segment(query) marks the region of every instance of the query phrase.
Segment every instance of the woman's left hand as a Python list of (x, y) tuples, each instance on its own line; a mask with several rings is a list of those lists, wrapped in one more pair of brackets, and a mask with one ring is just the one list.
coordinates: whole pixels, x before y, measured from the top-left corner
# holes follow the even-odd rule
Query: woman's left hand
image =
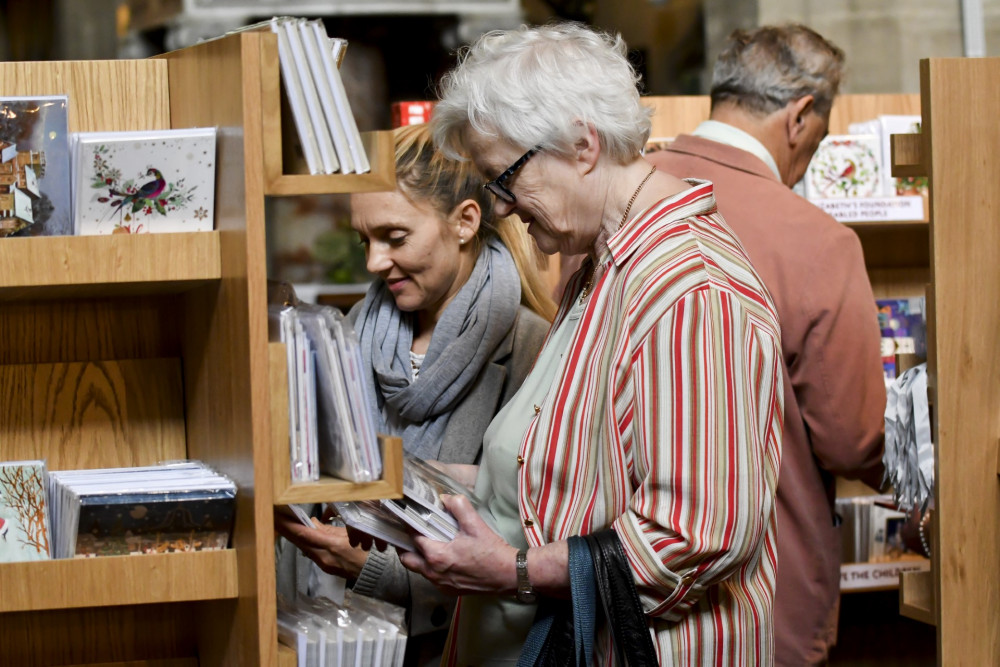
[(420, 536), (413, 538), (418, 550), (400, 554), (400, 559), (405, 567), (424, 576), (444, 592), (455, 595), (484, 593), (502, 595), (514, 594), (516, 590), (516, 577), (515, 558), (517, 549), (507, 543), (486, 524), (466, 497), (459, 495), (442, 496), (442, 501), (459, 523), (459, 533), (451, 542), (443, 542)]
[(357, 578), (367, 559), (367, 550), (355, 547), (351, 541), (345, 528), (327, 525), (313, 518), (313, 528), (306, 527), (294, 518), (276, 511), (275, 516), (275, 530), (296, 546), (325, 572), (350, 579)]

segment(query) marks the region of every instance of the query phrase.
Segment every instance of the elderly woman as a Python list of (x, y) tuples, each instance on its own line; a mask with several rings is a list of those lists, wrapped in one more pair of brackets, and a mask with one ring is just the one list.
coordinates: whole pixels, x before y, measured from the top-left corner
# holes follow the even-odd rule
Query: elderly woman
[[(468, 155), (486, 179), (501, 214), (517, 213), (543, 251), (590, 255), (565, 292), (553, 329), (523, 386), (488, 428), (476, 491), (486, 502), (501, 534), (493, 532), (463, 496), (445, 498), (462, 529), (449, 544), (418, 537), (418, 551), (401, 555), (402, 564), (461, 597), (447, 654), (449, 664), (512, 664), (531, 630), (529, 665), (537, 653), (562, 649), (560, 624), (567, 618), (558, 601), (570, 598), (578, 630), (597, 606), (583, 582), (594, 581), (615, 618), (598, 623), (592, 646), (584, 630), (583, 659), (609, 665), (626, 653), (634, 664), (771, 664), (775, 525), (774, 504), (781, 441), (782, 385), (779, 327), (772, 302), (739, 243), (716, 210), (711, 183), (680, 180), (654, 169), (639, 155), (651, 127), (621, 40), (571, 24), (490, 33), (478, 39), (444, 81), (432, 125), (441, 150)], [(616, 613), (630, 604), (637, 611), (629, 624)], [(534, 626), (536, 595), (543, 621)]]
[[(537, 269), (534, 246), (518, 220), (496, 215), (493, 196), (482, 190), (480, 179), (470, 162), (449, 159), (434, 149), (427, 125), (398, 128), (394, 134), (397, 187), (394, 191), (351, 195), (352, 224), (365, 248), (368, 270), (377, 277), (364, 299), (348, 315), (359, 337), (372, 404), (378, 407), (378, 432), (401, 435), (405, 452), (451, 465), (451, 471), (474, 480), (485, 430), (497, 412), (516, 392), (539, 350), (555, 309)], [(348, 578), (355, 592), (387, 600), (409, 609), (408, 664), (437, 664), (454, 600), (442, 596), (430, 584), (403, 569), (393, 553), (352, 547), (345, 528), (322, 524), (310, 529), (282, 513), (275, 514), (276, 529), (328, 573)], [(284, 581), (296, 575), (288, 557), (282, 559)]]

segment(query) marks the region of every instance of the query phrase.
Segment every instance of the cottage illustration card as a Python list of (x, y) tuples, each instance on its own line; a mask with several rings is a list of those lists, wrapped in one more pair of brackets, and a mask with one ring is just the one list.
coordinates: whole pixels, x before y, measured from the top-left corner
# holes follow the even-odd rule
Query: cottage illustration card
[(41, 96), (37, 97), (0, 97), (0, 237), (17, 236), (68, 235), (73, 233), (70, 191), (71, 186), (67, 104), (67, 96)]
[(808, 166), (805, 178), (806, 196), (811, 199), (858, 197), (878, 197), (881, 193), (881, 173), (879, 156), (881, 149), (879, 137), (872, 135), (831, 135), (824, 138)]
[(46, 470), (44, 461), (18, 461), (14, 462), (0, 462), (0, 562), (46, 560), (50, 558), (49, 543), (49, 514), (46, 499)]
[(206, 231), (214, 229), (215, 156), (216, 134), (214, 127), (189, 129), (108, 133), (80, 133), (74, 136), (75, 194), (75, 225), (78, 234), (87, 235), (122, 233), (152, 233)]

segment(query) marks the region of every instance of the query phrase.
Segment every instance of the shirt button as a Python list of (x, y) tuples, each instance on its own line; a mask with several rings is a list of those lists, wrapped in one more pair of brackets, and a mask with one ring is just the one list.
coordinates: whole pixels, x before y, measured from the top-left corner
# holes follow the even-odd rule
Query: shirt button
[(525, 519), (523, 523), (525, 527), (529, 528), (533, 526), (533, 521), (530, 519)]
[(524, 463), (524, 459), (523, 457), (519, 455), (516, 460), (517, 460), (518, 465), (523, 465)]
[(540, 413), (541, 409), (540, 406), (538, 406), (537, 404), (533, 406), (534, 410), (534, 412), (536, 415)]

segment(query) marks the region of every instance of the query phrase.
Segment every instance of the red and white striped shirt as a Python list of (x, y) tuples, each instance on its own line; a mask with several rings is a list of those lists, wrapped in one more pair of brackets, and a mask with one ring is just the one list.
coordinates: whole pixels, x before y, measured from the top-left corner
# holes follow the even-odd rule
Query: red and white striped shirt
[[(609, 239), (605, 273), (593, 291), (550, 391), (520, 446), (519, 511), (528, 542), (533, 546), (613, 527), (621, 538), (663, 665), (767, 665), (773, 662), (772, 608), (776, 567), (774, 506), (780, 455), (783, 406), (780, 335), (775, 307), (740, 244), (717, 211), (711, 183), (692, 181), (692, 188), (662, 201), (627, 223)], [(615, 663), (606, 627), (597, 640), (598, 665)], [(568, 287), (556, 321), (561, 321), (579, 291), (586, 267)]]

